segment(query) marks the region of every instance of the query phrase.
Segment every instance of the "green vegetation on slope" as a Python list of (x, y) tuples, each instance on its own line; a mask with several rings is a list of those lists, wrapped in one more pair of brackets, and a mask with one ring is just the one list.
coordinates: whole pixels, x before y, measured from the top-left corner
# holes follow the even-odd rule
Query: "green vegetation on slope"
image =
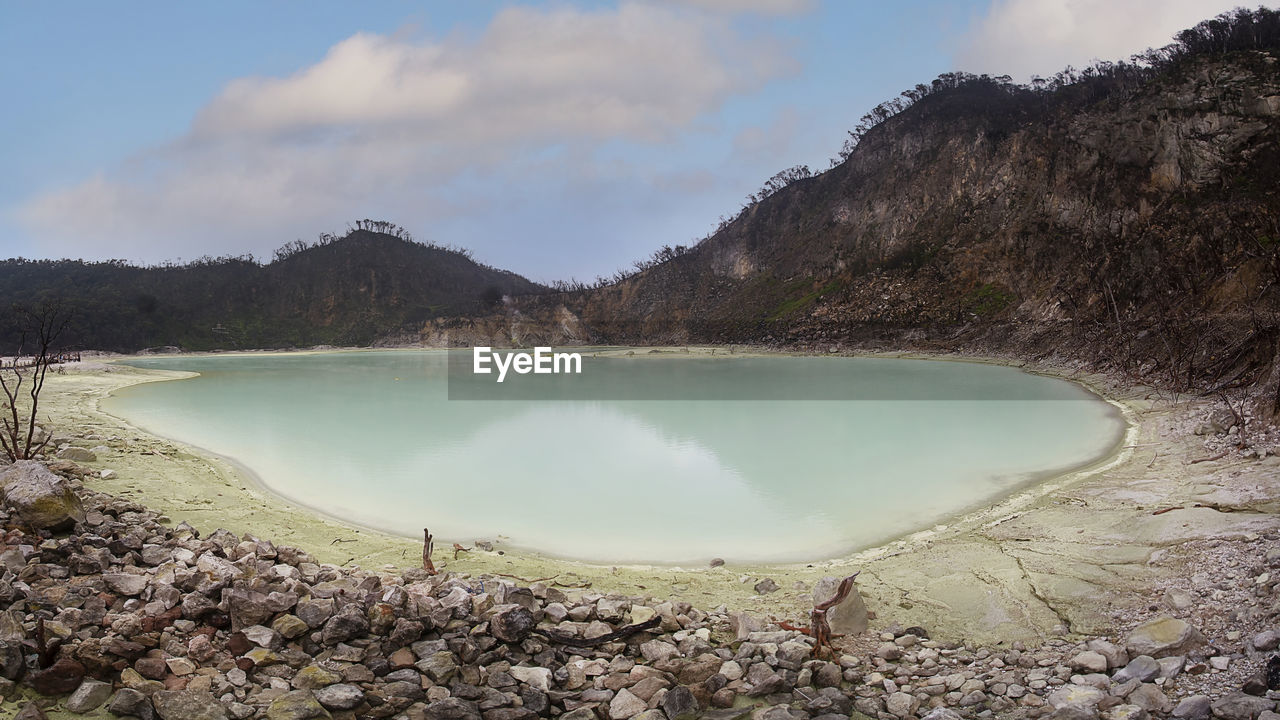
[[(57, 296), (74, 311), (76, 320), (65, 339), (66, 346), (124, 351), (171, 345), (190, 350), (302, 347), (320, 344), (367, 345), (382, 337), (418, 328), (434, 317), (480, 313), (500, 304), (503, 296), (541, 292), (544, 288), (518, 275), (478, 264), (462, 252), (421, 244), (383, 232), (356, 230), (341, 238), (328, 238), (310, 247), (298, 242), (281, 250), (271, 264), (261, 265), (248, 258), (205, 259), (177, 266), (138, 267), (119, 262), (0, 260), (0, 297), (5, 307)], [(11, 312), (0, 315), (0, 353), (14, 351), (20, 338)]]

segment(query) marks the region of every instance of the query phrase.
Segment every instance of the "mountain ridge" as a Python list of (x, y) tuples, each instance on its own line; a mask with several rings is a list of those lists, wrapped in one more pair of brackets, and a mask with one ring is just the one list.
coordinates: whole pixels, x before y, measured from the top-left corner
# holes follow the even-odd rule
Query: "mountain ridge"
[[(57, 298), (74, 311), (73, 323), (61, 341), (66, 346), (130, 352), (153, 346), (173, 346), (194, 350), (370, 344), (401, 328), (419, 325), (431, 317), (481, 312), (506, 296), (546, 290), (517, 274), (477, 263), (465, 252), (420, 243), (380, 230), (356, 229), (341, 237), (327, 236), (311, 246), (299, 241), (280, 249), (271, 263), (260, 264), (247, 257), (209, 258), (182, 265), (139, 267), (116, 261), (94, 263), (76, 260), (38, 261), (19, 259), (0, 261), (0, 297), (28, 306), (44, 298)], [(0, 347), (11, 353), (17, 348), (20, 330), (13, 322), (0, 324)]]
[(1280, 411), (1280, 378), (1275, 361), (1280, 334), (1280, 57), (1269, 49), (1187, 54), (1153, 70), (1087, 77), (1041, 92), (984, 77), (922, 98), (865, 131), (843, 161), (827, 172), (799, 179), (753, 203), (699, 245), (605, 286), (520, 300), (499, 317), (430, 323), (425, 334), (523, 342), (679, 343), (710, 342), (752, 343), (813, 350), (879, 348), (1073, 354), (1124, 373), (1182, 390), (1213, 392), (1245, 386), (1267, 387), (1269, 413)]
[[(274, 285), (219, 285), (220, 293), (255, 298), (258, 305), (227, 305), (194, 268), (191, 294), (237, 320), (235, 339), (204, 330), (190, 337), (171, 327), (162, 332), (117, 296), (110, 320), (127, 331), (131, 317), (147, 336), (193, 349), (386, 342), (414, 344), (747, 343), (807, 350), (904, 349), (1071, 356), (1176, 390), (1212, 393), (1254, 387), (1268, 413), (1280, 413), (1280, 84), (1280, 13), (1263, 8), (1223, 15), (1178, 34), (1174, 45), (1145, 53), (1135, 63), (1107, 63), (1020, 86), (1000, 77), (948, 73), (874, 109), (854, 131), (831, 170), (815, 175), (800, 167), (779, 173), (734, 217), (692, 248), (668, 248), (594, 288), (562, 286), (555, 292), (493, 268), (458, 269), (459, 285), (430, 274), (401, 273), (396, 253), (377, 255), (394, 268), (378, 269), (357, 252), (334, 258), (319, 273), (330, 285), (301, 287), (284, 272), (289, 257), (265, 267), (280, 273)], [(0, 264), (0, 293), (11, 287), (16, 265)], [(57, 287), (57, 279), (28, 285), (27, 298)], [(188, 315), (216, 329), (215, 315), (188, 310)], [(455, 265), (466, 257), (422, 246)], [(126, 335), (112, 342), (136, 347), (145, 338)], [(327, 244), (306, 257), (327, 258)]]

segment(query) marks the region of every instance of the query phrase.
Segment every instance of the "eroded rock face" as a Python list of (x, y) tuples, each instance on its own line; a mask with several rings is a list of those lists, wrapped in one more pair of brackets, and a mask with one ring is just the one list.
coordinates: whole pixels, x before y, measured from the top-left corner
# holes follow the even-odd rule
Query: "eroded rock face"
[(0, 473), (0, 488), (3, 488), (4, 505), (15, 511), (23, 522), (36, 529), (63, 530), (85, 520), (85, 512), (80, 499), (63, 478), (50, 471), (41, 463), (31, 460), (23, 460), (13, 464)]

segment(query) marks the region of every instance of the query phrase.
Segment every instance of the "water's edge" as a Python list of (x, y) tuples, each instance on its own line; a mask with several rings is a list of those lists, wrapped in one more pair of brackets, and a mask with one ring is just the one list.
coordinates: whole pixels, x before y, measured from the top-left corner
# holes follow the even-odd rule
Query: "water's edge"
[[(996, 524), (1051, 493), (1123, 463), (1129, 456), (1140, 426), (1132, 408), (1091, 383), (1056, 372), (1029, 369), (1022, 364), (997, 358), (961, 358), (914, 353), (861, 353), (841, 356), (906, 360), (941, 361), (1004, 366), (1028, 374), (1070, 382), (1106, 404), (1123, 425), (1114, 442), (1094, 456), (1068, 466), (1032, 473), (1027, 479), (998, 494), (948, 512), (941, 520), (885, 536), (872, 544), (862, 543), (832, 552), (830, 556), (796, 561), (747, 561), (748, 566), (761, 568), (842, 567), (897, 554), (916, 546), (936, 541), (940, 536)], [(333, 514), (272, 487), (244, 461), (170, 436), (106, 410), (101, 404), (122, 388), (154, 382), (188, 380), (200, 377), (200, 372), (152, 369), (129, 364), (133, 358), (177, 358), (317, 354), (373, 352), (396, 352), (396, 349), (356, 349), (286, 352), (204, 353), (197, 354), (132, 356), (111, 360), (139, 373), (163, 375), (119, 386), (94, 399), (94, 409), (129, 427), (186, 449), (193, 455), (223, 464), (260, 495), (285, 504), (310, 515), (385, 538), (421, 542), (421, 535), (396, 532)], [(504, 545), (504, 552), (552, 564), (579, 567), (683, 570), (685, 563), (629, 562), (618, 564), (564, 556), (509, 542)], [(739, 356), (815, 356), (810, 354), (782, 352), (739, 353)], [(649, 356), (659, 359), (680, 359), (684, 354)], [(423, 352), (418, 347), (404, 352)]]

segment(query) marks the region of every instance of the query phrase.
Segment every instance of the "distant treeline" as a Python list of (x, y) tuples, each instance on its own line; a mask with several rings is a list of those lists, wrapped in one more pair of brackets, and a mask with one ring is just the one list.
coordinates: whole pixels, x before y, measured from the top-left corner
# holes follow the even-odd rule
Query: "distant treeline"
[(223, 348), (300, 347), (319, 344), (366, 345), (385, 335), (416, 328), (434, 317), (489, 312), (504, 296), (543, 292), (545, 288), (512, 273), (477, 263), (465, 252), (415, 241), (402, 228), (383, 221), (361, 220), (343, 236), (324, 234), (314, 243), (294, 241), (276, 251), (273, 261), (263, 265), (250, 256), (204, 257), (187, 263), (137, 267), (121, 261), (37, 260), (16, 259), (0, 261), (0, 353), (13, 351), (21, 335), (17, 313), (7, 311), (11, 304), (28, 305), (56, 296), (74, 311), (74, 321), (64, 337), (64, 347), (129, 351), (155, 346), (177, 346), (194, 350)]

